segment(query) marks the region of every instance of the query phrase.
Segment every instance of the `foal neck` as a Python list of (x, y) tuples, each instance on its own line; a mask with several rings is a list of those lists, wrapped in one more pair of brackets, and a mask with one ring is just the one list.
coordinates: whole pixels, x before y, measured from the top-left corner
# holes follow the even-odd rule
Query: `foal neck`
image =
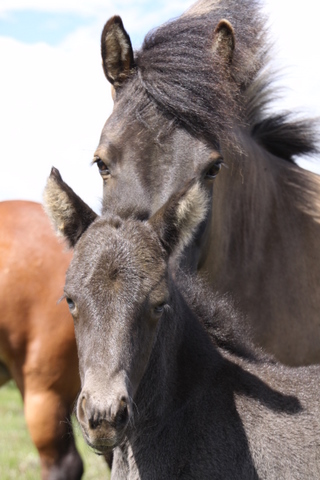
[(184, 403), (188, 402), (194, 391), (202, 387), (206, 380), (207, 376), (218, 370), (222, 359), (217, 353), (207, 333), (185, 300), (178, 285), (171, 279), (172, 293), (170, 307), (163, 315), (148, 367), (137, 393), (135, 400), (141, 419), (153, 422), (156, 418), (160, 418), (182, 407)]

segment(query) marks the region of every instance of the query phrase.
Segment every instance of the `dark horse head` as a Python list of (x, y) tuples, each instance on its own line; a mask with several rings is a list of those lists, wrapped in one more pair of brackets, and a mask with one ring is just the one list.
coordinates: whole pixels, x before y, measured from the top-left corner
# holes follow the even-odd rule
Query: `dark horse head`
[[(165, 203), (171, 194), (177, 191), (191, 178), (198, 177), (211, 195), (213, 182), (221, 168), (223, 157), (218, 134), (231, 122), (224, 113), (236, 110), (233, 94), (226, 89), (226, 79), (230, 77), (230, 67), (234, 51), (234, 34), (232, 25), (227, 20), (219, 20), (210, 34), (201, 16), (189, 16), (168, 24), (147, 37), (140, 52), (133, 53), (130, 40), (119, 17), (114, 17), (107, 22), (102, 33), (101, 46), (104, 72), (113, 86), (114, 109), (103, 130), (94, 158), (104, 182), (103, 209), (115, 210), (123, 219), (132, 214), (139, 218), (147, 218)], [(190, 260), (196, 267), (198, 260), (196, 251), (201, 249), (200, 238), (204, 238), (204, 225), (194, 245)], [(209, 132), (207, 118), (200, 119), (200, 114), (211, 116), (216, 130)], [(196, 52), (204, 54), (196, 64), (194, 59)], [(203, 98), (204, 89), (210, 98)]]

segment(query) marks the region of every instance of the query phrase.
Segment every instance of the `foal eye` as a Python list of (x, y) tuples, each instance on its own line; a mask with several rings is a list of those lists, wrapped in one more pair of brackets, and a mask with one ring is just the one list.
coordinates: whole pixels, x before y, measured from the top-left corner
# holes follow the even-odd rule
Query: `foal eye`
[(75, 309), (75, 304), (71, 298), (67, 297), (66, 296), (66, 301), (70, 310), (71, 311)]
[(110, 171), (106, 164), (98, 157), (94, 157), (96, 158), (94, 160), (97, 165), (99, 172), (102, 177), (106, 177), (110, 175)]
[(205, 178), (210, 179), (212, 179), (216, 177), (220, 171), (224, 160), (220, 159), (210, 166), (205, 175)]

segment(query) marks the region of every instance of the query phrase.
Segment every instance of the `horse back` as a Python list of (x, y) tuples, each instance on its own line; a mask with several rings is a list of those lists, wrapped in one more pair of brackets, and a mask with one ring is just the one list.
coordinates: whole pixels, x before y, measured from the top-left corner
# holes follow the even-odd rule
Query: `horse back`
[[(71, 259), (71, 253), (66, 251), (65, 246), (58, 241), (40, 204), (27, 201), (6, 201), (0, 203), (0, 218), (1, 222), (0, 243), (0, 360), (8, 369), (22, 391), (26, 374), (33, 381), (38, 382), (40, 369), (46, 384), (57, 382), (61, 375), (59, 371), (66, 355), (76, 370), (77, 361), (72, 320), (64, 303), (58, 302), (63, 293), (65, 272)], [(50, 368), (50, 372), (44, 371)]]

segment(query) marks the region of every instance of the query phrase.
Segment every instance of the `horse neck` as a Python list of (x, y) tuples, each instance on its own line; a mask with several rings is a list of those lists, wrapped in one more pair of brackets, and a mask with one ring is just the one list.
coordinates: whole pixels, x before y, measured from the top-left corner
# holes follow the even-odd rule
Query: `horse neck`
[[(317, 199), (320, 192), (320, 181), (315, 175), (303, 170), (295, 165), (269, 154), (258, 145), (249, 137), (241, 137), (239, 144), (239, 149), (227, 148), (224, 155), (226, 167), (217, 179), (214, 187), (210, 237), (208, 244), (208, 251), (212, 250), (214, 257), (210, 264), (218, 271), (226, 261), (235, 269), (240, 261), (242, 269), (244, 264), (249, 268), (261, 261), (262, 247), (266, 248), (266, 242), (277, 244), (282, 252), (286, 249), (288, 242), (293, 246), (293, 239), (301, 229), (301, 225), (314, 231), (320, 229), (320, 205)], [(268, 255), (278, 255), (278, 250), (269, 249)]]

